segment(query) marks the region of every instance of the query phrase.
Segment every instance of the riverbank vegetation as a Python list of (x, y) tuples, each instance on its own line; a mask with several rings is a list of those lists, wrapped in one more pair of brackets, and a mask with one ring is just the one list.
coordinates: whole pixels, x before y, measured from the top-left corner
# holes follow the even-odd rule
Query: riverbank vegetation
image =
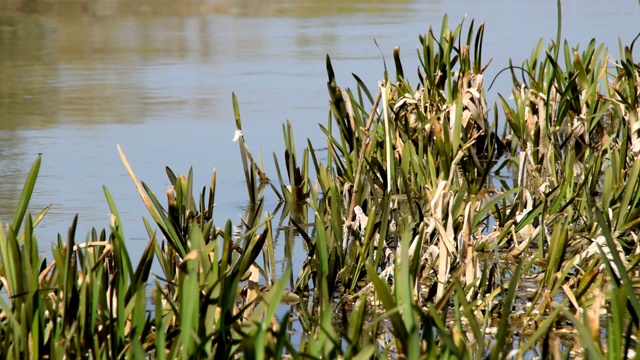
[[(58, 236), (49, 259), (43, 259), (34, 230), (49, 209), (33, 214), (27, 211), (40, 166), (39, 157), (31, 169), (13, 219), (0, 233), (0, 307), (0, 353), (7, 358), (327, 358), (547, 358), (635, 358), (640, 314), (639, 288), (640, 168), (640, 65), (632, 57), (635, 40), (615, 57), (594, 41), (581, 48), (562, 41), (561, 33), (547, 45), (542, 40), (521, 66), (509, 65), (500, 75), (512, 78), (512, 94), (499, 94), (499, 103), (487, 104), (485, 69), (490, 65), (483, 52), (484, 25), (462, 24), (450, 28), (446, 16), (441, 28), (420, 36), (418, 74), (403, 68), (398, 48), (393, 53), (393, 66), (385, 63), (383, 81), (371, 87), (354, 74), (354, 88), (340, 86), (327, 56), (329, 118), (320, 128), (327, 142), (296, 150), (290, 123), (282, 126), (286, 153), (273, 155), (277, 173), (268, 175), (244, 138), (238, 100), (233, 98), (238, 141), (246, 181), (248, 206), (240, 224), (215, 219), (216, 172), (207, 187), (195, 190), (191, 171), (185, 176), (166, 169), (170, 184), (166, 204), (137, 177), (122, 148), (120, 156), (150, 214), (144, 224), (150, 240), (136, 265), (129, 256), (118, 210), (106, 186), (104, 192), (112, 213), (111, 227), (78, 237), (74, 220), (67, 234)], [(294, 269), (290, 245), (297, 239), (306, 259)], [(275, 194), (282, 201), (276, 212), (264, 209), (264, 196)], [(276, 261), (275, 242), (285, 247), (286, 259)], [(153, 261), (159, 265), (160, 273), (151, 272)]]

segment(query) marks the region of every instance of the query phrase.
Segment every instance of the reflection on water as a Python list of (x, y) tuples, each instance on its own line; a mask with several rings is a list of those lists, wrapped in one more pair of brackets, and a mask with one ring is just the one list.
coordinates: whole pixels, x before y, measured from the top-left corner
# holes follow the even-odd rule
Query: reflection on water
[[(10, 1), (3, 6), (8, 14), (0, 17), (0, 74), (0, 115), (3, 119), (2, 130), (39, 129), (52, 125), (133, 123), (185, 111), (200, 118), (213, 114), (216, 100), (233, 90), (242, 92), (242, 88), (228, 88), (222, 80), (230, 67), (246, 63), (238, 75), (249, 77), (260, 71), (279, 72), (285, 77), (301, 70), (274, 64), (262, 67), (259, 60), (282, 56), (305, 57), (308, 49), (316, 48), (321, 42), (323, 50), (345, 41), (339, 37), (352, 35), (318, 29), (331, 29), (339, 20), (328, 19), (308, 25), (300, 21), (280, 20), (271, 16), (291, 16), (302, 19), (310, 16), (337, 15), (365, 16), (372, 12), (407, 11), (406, 1), (373, 1), (347, 2), (334, 0), (327, 2), (276, 1), (272, 2), (250, 1), (181, 2), (169, 1), (118, 1), (66, 2)], [(236, 18), (235, 16), (259, 15), (263, 18)], [(323, 59), (315, 57), (316, 64)], [(315, 55), (323, 52), (308, 52)]]
[[(65, 233), (74, 213), (80, 213), (80, 235), (93, 226), (104, 227), (109, 219), (101, 185), (108, 185), (122, 211), (128, 238), (144, 239), (140, 216), (146, 213), (117, 155), (116, 144), (122, 145), (140, 179), (145, 180), (157, 194), (163, 194), (168, 185), (163, 168), (167, 165), (179, 174), (194, 166), (197, 187), (207, 184), (213, 167), (218, 169), (217, 215), (220, 223), (228, 218), (236, 220), (246, 199), (236, 143), (232, 142), (234, 127), (230, 95), (235, 90), (240, 102), (247, 141), (254, 152), (264, 148), (266, 168), (271, 169), (271, 151), (282, 154), (281, 123), (290, 118), (302, 147), (307, 137), (318, 141), (317, 123), (325, 123), (327, 112), (325, 54), (330, 53), (340, 82), (352, 86), (351, 72), (357, 73), (373, 88), (382, 75), (381, 50), (388, 60), (393, 46), (401, 46), (407, 74), (418, 65), (414, 52), (418, 34), (425, 32), (431, 24), (438, 30), (443, 15), (448, 12), (452, 23), (457, 23), (465, 14), (487, 22), (484, 56), (496, 58), (486, 74), (491, 79), (513, 56), (516, 64), (526, 57), (540, 37), (555, 37), (555, 2), (506, 1), (494, 0), (483, 2), (460, 1), (374, 0), (345, 1), (277, 0), (272, 1), (242, 0), (186, 1), (158, 0), (114, 0), (69, 1), (0, 0), (0, 219), (7, 223), (18, 200), (24, 177), (38, 153), (45, 154), (32, 209), (36, 211), (53, 202), (52, 210), (41, 226), (40, 240), (49, 243), (58, 232)], [(637, 33), (638, 7), (634, 1), (600, 2), (595, 0), (567, 2), (565, 6), (564, 33), (572, 42), (586, 43), (592, 36), (607, 43), (615, 55), (618, 35), (627, 44)]]
[(405, 0), (363, 0), (355, 1), (333, 0), (318, 1), (304, 0), (273, 0), (269, 1), (251, 0), (214, 0), (192, 1), (152, 0), (139, 0), (131, 1), (121, 0), (65, 1), (54, 1), (46, 2), (34, 0), (28, 1), (5, 0), (0, 6), (0, 10), (9, 11), (17, 11), (25, 13), (37, 13), (58, 14), (71, 12), (97, 16), (107, 16), (120, 15), (127, 13), (180, 16), (215, 15), (251, 16), (264, 17), (281, 17), (314, 18), (326, 16), (348, 16), (354, 13), (377, 14), (384, 12), (406, 11), (413, 1)]

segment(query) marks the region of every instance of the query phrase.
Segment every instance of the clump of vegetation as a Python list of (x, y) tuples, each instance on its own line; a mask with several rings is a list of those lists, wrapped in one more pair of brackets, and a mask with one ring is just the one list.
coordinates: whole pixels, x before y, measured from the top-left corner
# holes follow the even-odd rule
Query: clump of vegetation
[[(558, 38), (543, 50), (542, 40), (522, 66), (508, 66), (513, 82), (512, 100), (500, 96), (501, 110), (487, 106), (482, 51), (484, 25), (461, 24), (450, 30), (446, 16), (438, 36), (432, 29), (420, 39), (418, 84), (411, 84), (403, 69), (398, 48), (394, 52), (395, 78), (385, 66), (384, 78), (373, 91), (356, 76), (356, 89), (340, 88), (327, 56), (330, 111), (327, 126), (320, 126), (328, 141), (326, 158), (310, 143), (300, 156), (296, 151), (290, 123), (283, 127), (286, 150), (283, 159), (274, 154), (278, 182), (271, 181), (245, 143), (237, 99), (233, 99), (249, 204), (239, 228), (227, 221), (221, 229), (214, 223), (215, 171), (210, 186), (195, 193), (192, 174), (177, 176), (168, 168), (167, 207), (135, 175), (121, 148), (119, 153), (156, 226), (144, 219), (150, 240), (136, 267), (131, 263), (117, 209), (106, 187), (104, 191), (113, 215), (110, 229), (90, 232), (84, 242), (77, 242), (74, 221), (65, 240), (59, 235), (50, 263), (41, 257), (33, 230), (49, 209), (34, 217), (26, 211), (41, 161), (38, 157), (28, 177), (13, 221), (0, 234), (0, 278), (4, 295), (0, 297), (0, 353), (9, 358), (143, 358), (301, 358), (493, 358), (554, 357), (625, 358), (635, 356), (640, 314), (638, 295), (640, 251), (637, 235), (640, 224), (640, 66), (632, 57), (634, 41), (614, 61), (603, 46), (591, 41), (583, 52)], [(277, 273), (273, 242), (281, 235), (288, 241), (298, 235), (308, 256), (300, 268)], [(263, 210), (265, 188), (278, 195), (283, 206), (270, 213)], [(289, 329), (293, 317), (305, 331), (293, 340)], [(152, 261), (157, 261), (163, 273), (151, 275)], [(513, 179), (500, 176), (506, 170), (517, 174)], [(282, 304), (290, 305), (286, 315), (279, 311)], [(271, 224), (279, 212), (279, 226)]]

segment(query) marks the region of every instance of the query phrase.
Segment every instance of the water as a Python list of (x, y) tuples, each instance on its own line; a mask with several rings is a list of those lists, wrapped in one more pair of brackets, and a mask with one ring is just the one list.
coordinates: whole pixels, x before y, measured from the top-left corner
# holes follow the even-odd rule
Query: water
[[(406, 74), (415, 74), (417, 37), (433, 25), (437, 34), (445, 12), (454, 26), (465, 16), (486, 22), (484, 59), (495, 58), (485, 76), (490, 80), (513, 58), (516, 65), (527, 57), (540, 38), (556, 38), (556, 1), (547, 1), (356, 1), (199, 1), (175, 3), (171, 1), (120, 1), (110, 0), (51, 2), (5, 0), (0, 5), (0, 221), (10, 222), (27, 172), (38, 153), (44, 154), (40, 174), (30, 209), (35, 212), (52, 203), (52, 209), (36, 231), (43, 249), (48, 249), (58, 233), (65, 234), (75, 213), (80, 213), (78, 234), (82, 237), (92, 227), (107, 227), (110, 213), (101, 188), (107, 185), (119, 207), (133, 254), (141, 251), (147, 240), (140, 217), (147, 214), (134, 186), (121, 163), (116, 147), (120, 143), (137, 175), (162, 199), (169, 184), (164, 169), (167, 165), (180, 174), (194, 167), (196, 188), (208, 185), (214, 167), (218, 173), (216, 218), (219, 227), (228, 217), (237, 223), (247, 199), (237, 143), (232, 142), (235, 127), (230, 93), (237, 93), (242, 114), (245, 137), (255, 155), (263, 149), (265, 166), (273, 180), (272, 151), (282, 158), (282, 123), (288, 119), (292, 121), (300, 149), (309, 137), (319, 148), (324, 144), (317, 123), (326, 123), (328, 108), (327, 103), (325, 55), (330, 53), (340, 86), (355, 86), (351, 73), (356, 73), (373, 89), (382, 76), (383, 56), (391, 67), (393, 46), (400, 46)], [(607, 44), (613, 57), (618, 57), (618, 37), (627, 45), (639, 33), (640, 5), (635, 1), (573, 1), (563, 2), (563, 37), (584, 48), (592, 37)], [(496, 91), (508, 94), (508, 75), (501, 76), (492, 90), (488, 102), (494, 103)], [(266, 210), (276, 207), (271, 199)]]

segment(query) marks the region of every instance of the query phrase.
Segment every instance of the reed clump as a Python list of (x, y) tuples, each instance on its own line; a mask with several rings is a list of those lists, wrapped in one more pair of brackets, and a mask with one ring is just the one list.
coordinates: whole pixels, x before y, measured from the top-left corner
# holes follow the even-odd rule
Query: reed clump
[[(587, 357), (620, 359), (635, 356), (640, 315), (638, 296), (640, 250), (637, 234), (640, 224), (640, 65), (632, 58), (634, 41), (614, 60), (603, 46), (591, 41), (583, 52), (558, 38), (545, 47), (542, 40), (525, 63), (505, 69), (513, 81), (511, 99), (500, 95), (500, 107), (487, 105), (482, 50), (484, 25), (461, 24), (450, 30), (446, 16), (438, 35), (432, 30), (420, 37), (418, 82), (412, 85), (403, 68), (398, 48), (393, 53), (395, 77), (385, 65), (383, 80), (372, 89), (354, 74), (355, 90), (339, 86), (327, 56), (329, 119), (321, 129), (326, 136), (326, 155), (311, 144), (300, 153), (296, 152), (290, 123), (282, 127), (286, 149), (283, 159), (274, 154), (277, 183), (270, 179), (245, 143), (237, 98), (233, 98), (239, 146), (247, 188), (248, 206), (240, 226), (216, 226), (214, 215), (216, 172), (209, 186), (196, 193), (192, 173), (177, 176), (167, 168), (170, 183), (166, 207), (135, 174), (121, 149), (120, 155), (149, 212), (152, 221), (143, 220), (150, 240), (136, 266), (129, 257), (118, 211), (107, 189), (103, 189), (113, 215), (109, 229), (91, 231), (84, 242), (77, 242), (74, 221), (65, 239), (59, 234), (50, 263), (40, 255), (34, 229), (48, 209), (33, 217), (27, 210), (41, 161), (38, 157), (28, 177), (13, 220), (0, 234), (0, 278), (4, 294), (0, 297), (0, 353), (7, 358), (143, 358), (459, 358)], [(285, 239), (286, 270), (278, 272), (273, 243), (280, 237)], [(299, 269), (292, 268), (290, 257), (295, 238), (307, 257)], [(275, 210), (265, 211), (263, 198), (271, 193), (282, 200)], [(160, 274), (151, 274), (152, 261), (159, 263)], [(292, 336), (292, 322), (302, 331)]]

